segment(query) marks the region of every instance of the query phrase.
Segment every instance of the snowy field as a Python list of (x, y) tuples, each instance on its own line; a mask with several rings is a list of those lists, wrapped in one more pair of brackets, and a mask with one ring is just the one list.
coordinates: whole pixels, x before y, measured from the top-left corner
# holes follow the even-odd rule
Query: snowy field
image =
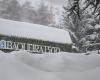
[(100, 80), (100, 55), (98, 54), (85, 55), (81, 54), (69, 53), (64, 53), (46, 54), (35, 54), (29, 53), (25, 51), (17, 51), (9, 53), (5, 53), (1, 51), (0, 52), (0, 80)]

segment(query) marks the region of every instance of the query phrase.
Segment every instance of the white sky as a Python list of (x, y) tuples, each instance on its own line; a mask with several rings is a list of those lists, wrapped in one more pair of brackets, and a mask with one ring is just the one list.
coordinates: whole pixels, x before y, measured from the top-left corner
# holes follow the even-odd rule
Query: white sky
[[(35, 4), (36, 5), (40, 3), (42, 1), (40, 0), (20, 0), (18, 1), (25, 2), (23, 1), (28, 1), (32, 2), (33, 6)], [(58, 5), (63, 5), (64, 1), (65, 0), (52, 0), (53, 4)], [(45, 1), (51, 1), (49, 0), (42, 0)]]
[[(53, 6), (54, 8), (55, 6), (54, 10), (54, 14), (56, 23), (59, 23), (61, 19), (62, 11), (62, 6), (64, 5), (64, 1), (66, 0), (52, 0)], [(18, 0), (22, 3), (26, 1), (32, 2), (32, 6), (36, 8), (37, 8), (37, 7), (40, 3), (42, 1), (47, 1), (45, 2), (49, 3), (47, 2), (51, 0)]]

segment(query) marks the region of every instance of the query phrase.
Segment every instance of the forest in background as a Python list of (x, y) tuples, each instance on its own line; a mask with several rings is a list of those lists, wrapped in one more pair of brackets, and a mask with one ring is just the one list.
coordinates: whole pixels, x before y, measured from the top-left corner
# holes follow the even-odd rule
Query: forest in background
[(45, 5), (45, 3), (41, 1), (41, 2), (38, 7), (37, 9), (32, 6), (31, 2), (29, 2), (27, 1), (22, 4), (18, 3), (20, 2), (16, 0), (0, 0), (0, 17), (3, 18), (17, 21), (21, 21), (26, 22), (38, 24), (45, 25), (51, 24), (50, 23), (49, 19), (50, 13), (49, 9), (48, 11), (48, 7), (49, 6)]

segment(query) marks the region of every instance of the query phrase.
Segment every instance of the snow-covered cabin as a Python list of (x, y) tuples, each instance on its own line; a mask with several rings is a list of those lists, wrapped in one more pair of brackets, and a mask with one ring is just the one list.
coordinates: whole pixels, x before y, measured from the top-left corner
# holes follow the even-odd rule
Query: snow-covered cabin
[(59, 47), (61, 51), (69, 52), (71, 51), (71, 47), (72, 43), (69, 33), (70, 32), (61, 29), (50, 27), (41, 25), (28, 23), (24, 22), (12, 21), (13, 20), (0, 19), (0, 40), (4, 40), (9, 41), (18, 42), (27, 43), (41, 45), (55, 47)]

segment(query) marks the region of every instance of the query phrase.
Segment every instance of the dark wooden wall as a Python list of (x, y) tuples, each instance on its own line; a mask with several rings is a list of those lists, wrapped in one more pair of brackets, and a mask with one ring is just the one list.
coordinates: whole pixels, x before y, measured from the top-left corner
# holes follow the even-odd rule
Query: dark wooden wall
[(25, 38), (14, 36), (9, 36), (1, 35), (0, 33), (0, 40), (3, 40), (17, 42), (28, 43), (33, 44), (42, 45), (54, 47), (59, 47), (61, 51), (67, 52), (71, 52), (72, 50), (72, 45), (71, 44), (67, 44), (66, 42), (66, 44), (53, 42), (40, 40), (33, 39)]

